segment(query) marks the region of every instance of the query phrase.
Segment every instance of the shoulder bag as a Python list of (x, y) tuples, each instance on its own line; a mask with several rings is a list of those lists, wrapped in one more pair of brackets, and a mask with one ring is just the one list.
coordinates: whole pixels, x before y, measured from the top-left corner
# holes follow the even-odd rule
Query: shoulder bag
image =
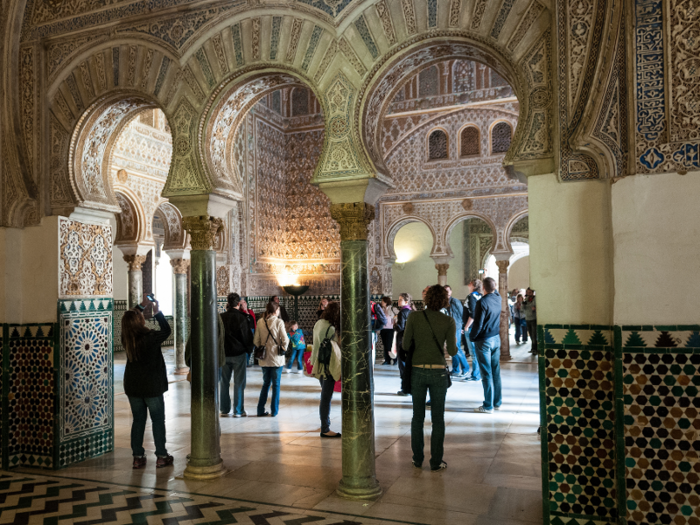
[[(265, 341), (262, 345), (254, 347), (254, 355), (255, 359), (260, 360), (265, 360), (267, 352), (266, 351), (266, 346), (271, 334), (269, 327), (266, 320), (264, 320), (265, 325), (268, 331), (268, 335)], [(274, 337), (273, 340), (274, 342)]]
[(404, 350), (403, 345), (403, 337), (404, 331), (397, 332), (397, 343), (398, 359), (403, 360), (404, 364), (403, 369), (403, 373), (401, 379), (401, 391), (409, 395), (411, 393), (412, 383), (412, 379), (411, 375), (412, 371), (412, 362), (415, 349), (415, 338), (413, 339), (409, 348)]
[[(426, 311), (424, 309), (423, 313), (430, 329), (431, 334), (436, 345), (441, 355), (444, 360), (444, 353), (435, 335), (431, 325), (428, 318)], [(447, 374), (448, 383), (447, 386), (448, 388), (452, 386), (452, 382), (447, 365), (445, 362), (445, 370)]]

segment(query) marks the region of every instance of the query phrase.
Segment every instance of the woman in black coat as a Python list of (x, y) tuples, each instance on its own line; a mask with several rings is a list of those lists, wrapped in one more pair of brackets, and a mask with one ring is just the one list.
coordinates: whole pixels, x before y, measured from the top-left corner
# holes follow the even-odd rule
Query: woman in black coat
[[(133, 417), (131, 432), (131, 445), (134, 458), (133, 469), (139, 469), (147, 465), (143, 441), (148, 412), (150, 414), (157, 458), (156, 468), (160, 468), (172, 465), (173, 459), (165, 447), (166, 439), (164, 403), (163, 393), (168, 390), (167, 372), (160, 345), (170, 336), (171, 330), (163, 315), (158, 308), (158, 302), (145, 299), (142, 304), (126, 312), (122, 320), (122, 343), (126, 351), (128, 360), (126, 365), (123, 383), (125, 393), (128, 397)], [(153, 308), (154, 316), (160, 327), (158, 331), (146, 328), (143, 311), (150, 304)]]

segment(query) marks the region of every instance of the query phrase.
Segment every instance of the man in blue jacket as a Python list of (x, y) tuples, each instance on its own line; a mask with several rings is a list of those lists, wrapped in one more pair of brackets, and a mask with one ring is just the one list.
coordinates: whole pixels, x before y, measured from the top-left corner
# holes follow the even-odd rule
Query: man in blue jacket
[(469, 370), (469, 365), (461, 345), (461, 339), (463, 312), (463, 306), (461, 302), (452, 296), (452, 290), (449, 284), (444, 287), (448, 291), (449, 303), (447, 314), (454, 319), (457, 328), (456, 335), (457, 354), (452, 357), (452, 375), (457, 378), (465, 377)]
[(497, 286), (495, 279), (489, 277), (483, 281), (484, 295), (476, 304), (474, 315), (474, 322), (471, 328), (471, 338), (473, 342), (481, 373), (485, 399), (483, 405), (476, 408), (474, 412), (490, 414), (495, 410), (499, 410), (502, 403), (500, 368), (500, 329), (501, 297), (496, 290)]

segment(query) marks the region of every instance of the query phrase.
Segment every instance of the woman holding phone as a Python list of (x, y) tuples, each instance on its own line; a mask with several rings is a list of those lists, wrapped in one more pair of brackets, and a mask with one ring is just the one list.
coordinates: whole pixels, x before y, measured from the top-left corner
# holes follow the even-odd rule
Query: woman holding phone
[[(122, 320), (122, 343), (126, 351), (127, 359), (123, 383), (132, 410), (133, 420), (131, 431), (131, 443), (133, 458), (133, 469), (144, 468), (147, 460), (143, 446), (143, 441), (148, 412), (150, 415), (157, 459), (156, 467), (161, 468), (173, 465), (173, 456), (169, 455), (165, 446), (166, 438), (164, 404), (163, 393), (168, 390), (167, 372), (160, 345), (170, 336), (171, 330), (163, 315), (159, 310), (158, 303), (153, 296), (144, 294), (144, 301), (133, 309), (126, 311)], [(151, 330), (146, 327), (143, 312), (149, 305), (152, 309), (153, 314), (161, 330)]]

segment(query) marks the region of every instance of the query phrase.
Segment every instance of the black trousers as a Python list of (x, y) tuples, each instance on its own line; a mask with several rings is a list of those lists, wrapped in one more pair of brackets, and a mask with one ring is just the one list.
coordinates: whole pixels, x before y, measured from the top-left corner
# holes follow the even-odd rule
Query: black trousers
[(527, 328), (531, 341), (531, 347), (533, 353), (537, 353), (537, 320), (531, 320), (533, 321), (527, 320)]
[(385, 363), (390, 363), (391, 361), (389, 354), (393, 344), (394, 330), (392, 329), (382, 329), (380, 332), (381, 339), (383, 344), (384, 360)]

